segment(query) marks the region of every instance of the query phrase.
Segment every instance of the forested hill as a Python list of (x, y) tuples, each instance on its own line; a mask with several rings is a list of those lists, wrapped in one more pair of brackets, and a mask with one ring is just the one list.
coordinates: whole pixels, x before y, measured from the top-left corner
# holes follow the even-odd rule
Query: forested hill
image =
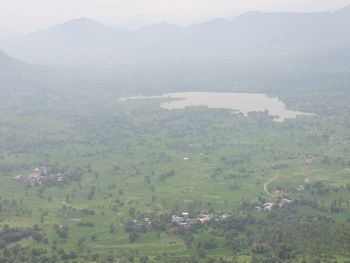
[(22, 65), (25, 63), (22, 63), (19, 61), (9, 56), (4, 52), (1, 49), (0, 52), (0, 67), (1, 69), (0, 74), (4, 75), (5, 71), (9, 71), (11, 68), (20, 67), (21, 63)]
[(336, 48), (320, 50), (312, 52), (305, 54), (301, 54), (297, 56), (294, 56), (294, 60), (298, 65), (300, 67), (312, 69), (316, 70), (339, 71), (350, 71), (350, 45)]
[(57, 26), (22, 36), (1, 41), (0, 47), (13, 56), (27, 62), (44, 64), (79, 65), (106, 65), (122, 63), (196, 60), (207, 59), (224, 59), (245, 56), (254, 56), (299, 53), (350, 45), (350, 34), (348, 29), (350, 24), (350, 6), (335, 12), (307, 13), (273, 13), (249, 12), (238, 17), (231, 21), (219, 19), (184, 28), (165, 23), (148, 26), (136, 31), (128, 31), (115, 29), (93, 20), (84, 18), (72, 20)]
[(26, 64), (8, 56), (6, 53), (0, 50), (0, 89), (2, 94), (1, 99), (5, 99), (8, 94), (13, 91), (21, 89), (25, 84), (24, 78), (23, 74), (30, 69)]
[(69, 68), (28, 64), (8, 56), (4, 52), (0, 52), (0, 79), (1, 101), (8, 101), (9, 97), (20, 98), (30, 101), (34, 98), (42, 103), (50, 103), (49, 97), (56, 101), (69, 100), (74, 96), (82, 97), (89, 93), (96, 95), (111, 92), (119, 96), (138, 94), (156, 94), (185, 91), (189, 89), (193, 91), (199, 90), (216, 91), (258, 92), (285, 93), (292, 92), (296, 89), (308, 90), (317, 89), (320, 85), (326, 86), (330, 89), (345, 89), (344, 84), (349, 78), (350, 67), (349, 46), (338, 48), (328, 49), (295, 55), (283, 55), (253, 59), (246, 59), (227, 61), (215, 61), (183, 63), (162, 63), (146, 66), (142, 64), (111, 68), (112, 69)]
[[(60, 101), (71, 97), (75, 94), (84, 92), (85, 88), (89, 87), (88, 81), (83, 77), (89, 75), (81, 73), (76, 69), (53, 67), (29, 64), (26, 63), (9, 56), (4, 52), (0, 50), (0, 101), (2, 104), (15, 105), (19, 104), (21, 109), (25, 109), (26, 105), (30, 105), (31, 106), (35, 104), (44, 106), (56, 101)], [(15, 110), (19, 108), (14, 108)]]

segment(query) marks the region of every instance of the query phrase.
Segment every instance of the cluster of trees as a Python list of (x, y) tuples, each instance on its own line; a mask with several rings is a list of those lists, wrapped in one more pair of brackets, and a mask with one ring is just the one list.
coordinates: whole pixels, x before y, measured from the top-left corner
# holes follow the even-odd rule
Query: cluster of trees
[(161, 181), (165, 181), (167, 178), (175, 176), (175, 172), (176, 171), (172, 170), (171, 171), (164, 173), (159, 176), (159, 180)]
[(54, 229), (59, 237), (65, 239), (69, 238), (68, 237), (68, 230), (69, 230), (67, 226), (64, 226), (56, 224), (54, 225)]
[(32, 214), (32, 210), (27, 208), (23, 205), (23, 200), (21, 199), (20, 201), (13, 199), (0, 198), (0, 215), (7, 216), (29, 216)]
[[(237, 214), (220, 221), (212, 220), (205, 224), (194, 223), (186, 227), (170, 224), (170, 216), (163, 216), (148, 214), (152, 222), (150, 226), (140, 223), (145, 214), (136, 219), (127, 221), (124, 226), (125, 231), (129, 233), (129, 242), (136, 242), (141, 235), (149, 231), (155, 231), (159, 234), (163, 232), (171, 233), (182, 239), (188, 249), (193, 249), (197, 252), (190, 262), (237, 262), (234, 256), (229, 261), (225, 258), (211, 257), (208, 252), (213, 249), (223, 248), (228, 249), (236, 256), (243, 255), (249, 251), (251, 262), (258, 263), (273, 262), (277, 263), (288, 262), (299, 262), (298, 260), (303, 260), (313, 259), (309, 262), (337, 262), (334, 255), (339, 253), (350, 258), (350, 225), (336, 223), (333, 219), (322, 216), (301, 216), (297, 214), (294, 205), (281, 208), (277, 208), (266, 214), (264, 220), (260, 216), (256, 218), (251, 214)], [(187, 263), (188, 258), (181, 261)]]
[(4, 248), (8, 245), (22, 240), (26, 238), (32, 237), (34, 240), (40, 243), (45, 243), (47, 244), (48, 242), (38, 225), (36, 225), (32, 228), (24, 228), (26, 229), (18, 228), (11, 228), (9, 225), (5, 224), (2, 228), (1, 232), (0, 233), (0, 248)]

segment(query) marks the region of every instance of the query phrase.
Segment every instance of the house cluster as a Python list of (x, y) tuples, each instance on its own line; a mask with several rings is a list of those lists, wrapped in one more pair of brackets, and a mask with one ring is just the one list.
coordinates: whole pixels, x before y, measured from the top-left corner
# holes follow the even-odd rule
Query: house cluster
[(147, 228), (151, 226), (151, 222), (150, 218), (146, 217), (145, 217), (141, 219), (136, 220), (138, 219), (128, 221), (132, 223), (132, 229), (135, 231), (139, 231), (145, 228)]
[(32, 186), (36, 185), (40, 185), (45, 182), (50, 181), (55, 181), (62, 182), (64, 179), (64, 174), (58, 173), (51, 173), (51, 169), (48, 167), (44, 166), (42, 167), (36, 168), (33, 173), (26, 175), (28, 176), (18, 175), (13, 179), (20, 180), (25, 183)]
[(272, 211), (273, 208), (278, 207), (282, 207), (293, 202), (293, 200), (287, 199), (282, 199), (281, 201), (272, 203), (264, 203), (263, 205), (255, 207), (255, 211), (260, 212), (268, 212)]
[(192, 217), (186, 212), (185, 212), (181, 214), (181, 216), (176, 215), (172, 215), (172, 222), (175, 223), (180, 226), (188, 226), (195, 223), (199, 223), (198, 222), (203, 224), (208, 222), (212, 220), (217, 220), (215, 221), (224, 220), (231, 216), (229, 214), (225, 214), (219, 215), (213, 214), (199, 213), (198, 216), (194, 217)]
[(310, 177), (309, 179), (308, 177), (304, 179), (304, 183), (306, 184), (297, 186), (296, 190), (299, 191), (303, 191), (307, 188), (305, 186), (311, 182)]

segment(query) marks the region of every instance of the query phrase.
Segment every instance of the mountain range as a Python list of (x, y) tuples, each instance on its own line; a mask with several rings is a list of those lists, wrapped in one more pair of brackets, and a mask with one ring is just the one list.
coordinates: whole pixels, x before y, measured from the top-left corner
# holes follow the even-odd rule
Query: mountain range
[(12, 56), (29, 63), (59, 65), (103, 65), (114, 64), (170, 61), (171, 62), (199, 60), (200, 61), (213, 59), (218, 60), (232, 59), (240, 57), (252, 57), (270, 55), (292, 54), (336, 48), (350, 45), (350, 5), (336, 12), (306, 13), (274, 13), (248, 12), (230, 21), (219, 19), (200, 24), (196, 24), (186, 28), (165, 23), (150, 25), (136, 31), (119, 30), (90, 19), (84, 18), (77, 19), (37, 32), (0, 41), (0, 48)]

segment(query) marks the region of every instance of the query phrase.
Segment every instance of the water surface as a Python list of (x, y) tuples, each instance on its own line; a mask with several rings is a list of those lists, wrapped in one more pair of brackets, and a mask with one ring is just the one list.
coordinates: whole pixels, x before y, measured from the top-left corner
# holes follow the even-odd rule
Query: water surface
[(290, 119), (295, 118), (299, 115), (313, 115), (315, 114), (288, 110), (283, 102), (277, 98), (268, 97), (266, 94), (242, 93), (224, 93), (202, 92), (183, 92), (181, 93), (170, 93), (159, 96), (142, 96), (128, 97), (119, 99), (120, 102), (135, 99), (154, 99), (165, 98), (174, 99), (161, 104), (164, 109), (172, 110), (177, 109), (183, 109), (189, 106), (206, 106), (213, 109), (229, 109), (243, 113), (246, 117), (249, 112), (268, 112), (269, 115), (273, 116), (275, 121), (283, 121), (286, 119)]

